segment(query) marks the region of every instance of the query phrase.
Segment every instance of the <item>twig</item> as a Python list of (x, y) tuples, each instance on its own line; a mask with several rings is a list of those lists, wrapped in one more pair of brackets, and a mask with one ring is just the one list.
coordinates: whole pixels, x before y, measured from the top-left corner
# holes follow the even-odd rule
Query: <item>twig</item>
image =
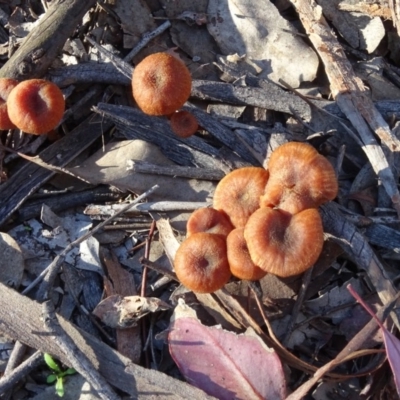
[(70, 250), (91, 236), (113, 220), (114, 219), (127, 211), (136, 204), (155, 191), (158, 187), (158, 185), (154, 185), (153, 187), (138, 197), (133, 201), (125, 206), (110, 217), (99, 224), (89, 232), (69, 244), (39, 276), (21, 293), (25, 294), (28, 292), (34, 287), (47, 275), (49, 276), (48, 282), (39, 289), (37, 299), (48, 299), (50, 287), (52, 286), (52, 280), (64, 261), (65, 257)]
[[(377, 330), (378, 326), (376, 321), (373, 317), (348, 343), (342, 351), (334, 359), (318, 369), (310, 379), (298, 388), (290, 395), (288, 396), (286, 400), (296, 400), (303, 399), (311, 388), (328, 372), (347, 359), (347, 357), (356, 352), (362, 346), (366, 339), (370, 337)], [(396, 304), (400, 296), (399, 292), (395, 297), (377, 312), (377, 317), (383, 321)]]
[[(144, 256), (147, 260), (148, 259), (150, 254), (150, 247), (154, 234), (156, 227), (156, 222), (154, 219), (151, 224), (150, 230), (145, 243), (145, 252)], [(143, 264), (142, 277), (140, 295), (140, 296), (144, 297), (146, 296), (147, 276), (147, 266)]]
[[(132, 399), (148, 399), (153, 397), (181, 400), (196, 400), (215, 399), (195, 387), (157, 371), (146, 369), (128, 359), (101, 341), (84, 331), (79, 329), (61, 316), (57, 315), (58, 321), (63, 329), (76, 345), (87, 357), (105, 379), (113, 386), (124, 392)], [(43, 333), (42, 306), (35, 301), (0, 283), (0, 330), (3, 334), (20, 341), (31, 347), (50, 354), (65, 364), (69, 364), (69, 354), (65, 354), (54, 340), (49, 340), (47, 335)]]
[(27, 346), (22, 343), (18, 341), (14, 343), (14, 347), (12, 351), (5, 370), (4, 372), (4, 376), (8, 375), (13, 369), (17, 367), (20, 363), (27, 349)]
[[(362, 81), (357, 77), (340, 44), (333, 34), (322, 13), (322, 8), (313, 0), (291, 0), (307, 33), (309, 38), (325, 65), (325, 71), (329, 79), (332, 92), (337, 104), (356, 130), (363, 144), (362, 148), (367, 155), (374, 170), (381, 180), (384, 187), (390, 198), (395, 209), (400, 217), (400, 193), (397, 186), (397, 179), (390, 167), (389, 163), (393, 157), (393, 153), (400, 151), (400, 142), (393, 133), (373, 103)], [(371, 128), (381, 140), (383, 148), (380, 146), (372, 133)]]
[(400, 35), (400, 6), (396, 0), (389, 0), (389, 5), (393, 22), (394, 27), (398, 28), (397, 29), (397, 34)]
[[(145, 246), (145, 258), (149, 258), (150, 252), (150, 247), (156, 226), (156, 221), (153, 219), (149, 233), (146, 239)], [(140, 294), (142, 297), (146, 297), (147, 275), (148, 270), (146, 265), (143, 265), (142, 272), (142, 276)], [(150, 339), (151, 332), (147, 328), (147, 320), (143, 319), (142, 318), (140, 326), (142, 337), (142, 342), (147, 343), (146, 336)], [(144, 353), (145, 361), (146, 365), (149, 369), (150, 365), (149, 355), (145, 344), (145, 349), (143, 349)]]
[(225, 176), (224, 172), (216, 169), (206, 168), (187, 167), (179, 166), (166, 166), (155, 164), (150, 163), (145, 161), (135, 160), (127, 160), (127, 170), (131, 170), (133, 172), (141, 173), (162, 175), (173, 176), (177, 177), (219, 181)]
[(65, 332), (59, 324), (54, 308), (54, 306), (51, 301), (45, 301), (43, 304), (43, 311), (44, 325), (46, 329), (51, 335), (52, 339), (56, 342), (60, 349), (67, 357), (70, 362), (70, 366), (72, 367), (87, 380), (100, 397), (101, 399), (108, 400), (118, 400), (119, 398), (108, 383), (95, 368), (86, 356)]
[(150, 285), (151, 290), (154, 292), (158, 289), (162, 287), (171, 282), (171, 278), (170, 278), (167, 276), (162, 276), (162, 277), (157, 280), (157, 281)]
[(165, 21), (164, 23), (159, 26), (154, 30), (152, 32), (146, 33), (144, 34), (142, 38), (136, 46), (124, 57), (124, 61), (127, 62), (131, 62), (133, 58), (137, 55), (139, 51), (145, 47), (151, 40), (159, 35), (169, 28), (171, 25), (170, 21)]
[[(268, 346), (273, 347), (278, 354), (287, 364), (310, 374), (316, 371), (318, 368), (298, 358), (283, 346), (275, 335), (272, 328), (271, 324), (266, 316), (263, 308), (261, 299), (258, 297), (256, 292), (253, 292), (255, 299), (268, 331), (268, 335), (264, 333), (262, 329), (254, 319), (246, 313), (242, 306), (229, 294), (223, 289), (219, 289), (215, 294), (224, 307), (231, 313), (242, 326), (246, 328), (250, 326), (258, 333)], [(329, 373), (329, 377), (336, 379), (343, 379), (343, 375), (333, 373)]]
[(292, 317), (286, 329), (286, 334), (281, 343), (286, 347), (290, 338), (299, 312), (303, 304), (306, 292), (311, 281), (312, 271), (313, 273), (313, 268), (309, 268), (304, 274), (302, 278), (302, 284), (296, 301), (294, 305), (292, 313)]
[(0, 77), (6, 77), (21, 80), (27, 79), (31, 77), (39, 77), (44, 75), (54, 60), (59, 54), (67, 39), (71, 37), (77, 26), (81, 21), (84, 15), (96, 2), (96, 0), (65, 0), (63, 1), (52, 2), (52, 4), (38, 24), (32, 29), (19, 48), (0, 70)]
[(144, 265), (153, 270), (168, 277), (172, 280), (179, 282), (179, 281), (175, 273), (160, 265), (143, 257), (138, 261), (143, 265)]
[[(3, 377), (4, 379), (13, 373), (18, 366), (21, 362), (24, 356), (27, 349), (27, 346), (20, 342), (21, 341), (16, 341), (7, 364)], [(2, 400), (8, 400), (11, 398), (12, 392), (11, 390), (3, 389), (7, 392), (2, 392), (1, 389), (2, 380), (0, 380), (0, 392), (3, 396)], [(12, 380), (13, 384), (14, 382), (13, 378), (10, 378)]]
[[(211, 206), (211, 203), (205, 202), (197, 202), (175, 201), (159, 201), (157, 202), (151, 202), (141, 203), (134, 206), (130, 209), (127, 214), (138, 213), (159, 212), (182, 211), (193, 211), (199, 208), (207, 207)], [(95, 205), (87, 206), (84, 212), (87, 215), (93, 216), (96, 215), (114, 215), (114, 213), (122, 209), (124, 206), (120, 204), (114, 204), (109, 206)]]
[(26, 376), (40, 365), (43, 361), (43, 356), (40, 351), (36, 351), (35, 353), (17, 367), (12, 370), (9, 374), (5, 374), (0, 380), (0, 395), (4, 394), (8, 391), (15, 387), (16, 383)]
[(68, 188), (63, 191), (58, 191), (58, 193), (52, 193), (50, 192), (32, 195), (30, 201), (22, 206), (17, 213), (19, 221), (25, 221), (40, 215), (40, 213), (44, 203), (54, 212), (56, 213), (72, 207), (81, 206), (92, 203), (118, 201), (124, 194), (121, 192), (113, 190), (106, 186), (98, 186), (98, 187), (80, 191), (71, 191)]
[[(321, 206), (320, 210), (325, 232), (332, 235), (333, 239), (338, 242), (361, 269), (365, 270), (376, 290), (379, 297), (385, 305), (398, 293), (396, 287), (390, 276), (375, 253), (362, 234), (339, 212), (336, 204), (332, 202)], [(396, 309), (391, 316), (398, 329), (400, 326), (400, 310)]]
[(100, 45), (87, 35), (86, 38), (89, 42), (91, 44), (104, 56), (108, 58), (111, 62), (117, 69), (119, 71), (125, 76), (130, 79), (132, 78), (133, 69), (132, 66)]

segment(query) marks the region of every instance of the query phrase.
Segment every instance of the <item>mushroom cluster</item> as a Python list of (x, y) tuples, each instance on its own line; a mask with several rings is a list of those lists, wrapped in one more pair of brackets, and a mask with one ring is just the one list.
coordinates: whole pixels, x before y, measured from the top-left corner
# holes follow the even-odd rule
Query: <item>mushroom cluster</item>
[(190, 216), (187, 225), (187, 237), (180, 246), (175, 257), (174, 266), (178, 279), (188, 288), (196, 292), (209, 293), (221, 288), (226, 284), (232, 275), (240, 279), (257, 280), (269, 273), (282, 277), (286, 277), (302, 273), (314, 264), (320, 255), (324, 241), (322, 221), (318, 211), (320, 205), (335, 198), (338, 190), (338, 182), (332, 165), (309, 144), (291, 142), (281, 146), (272, 153), (267, 169), (256, 167), (246, 167), (235, 170), (224, 177), (216, 187), (213, 202), (213, 208), (199, 209)]
[(0, 78), (0, 130), (4, 130), (18, 128), (27, 133), (38, 135), (47, 133), (56, 127), (59, 123), (64, 113), (65, 107), (65, 102), (61, 90), (53, 83), (49, 81), (41, 79), (31, 79), (19, 83), (12, 79), (4, 78)]
[(188, 99), (190, 95), (192, 83), (192, 79), (189, 71), (185, 64), (173, 55), (161, 52), (149, 55), (145, 58), (135, 67), (132, 78), (132, 90), (133, 96), (139, 108), (145, 113), (149, 115), (169, 117), (171, 128), (177, 136), (184, 138), (192, 135), (198, 130), (198, 123), (194, 115), (187, 111), (178, 111)]

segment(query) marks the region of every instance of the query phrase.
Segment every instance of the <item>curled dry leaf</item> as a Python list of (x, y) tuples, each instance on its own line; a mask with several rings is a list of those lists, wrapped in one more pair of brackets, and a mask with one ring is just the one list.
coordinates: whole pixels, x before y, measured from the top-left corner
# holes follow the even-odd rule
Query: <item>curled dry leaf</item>
[(184, 376), (191, 384), (220, 399), (266, 399), (277, 400), (286, 398), (286, 387), (282, 365), (279, 358), (273, 349), (267, 347), (251, 328), (243, 334), (238, 334), (215, 327), (204, 326), (197, 318), (195, 312), (180, 299), (173, 316), (168, 338), (170, 353)]
[(171, 307), (166, 303), (157, 298), (147, 298), (139, 296), (131, 296), (123, 297), (119, 295), (112, 295), (100, 302), (92, 313), (99, 318), (103, 323), (112, 328), (120, 328), (118, 329), (130, 328), (136, 325), (139, 319), (151, 312), (161, 311), (169, 309)]

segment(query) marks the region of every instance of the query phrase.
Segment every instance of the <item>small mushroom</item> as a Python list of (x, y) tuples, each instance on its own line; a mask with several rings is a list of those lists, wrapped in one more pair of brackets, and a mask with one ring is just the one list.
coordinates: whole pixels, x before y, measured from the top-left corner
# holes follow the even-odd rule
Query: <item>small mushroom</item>
[(0, 130), (4, 130), (13, 129), (17, 127), (10, 121), (8, 114), (7, 105), (7, 100), (8, 96), (11, 91), (19, 82), (15, 80), (10, 78), (0, 78)]
[(58, 125), (63, 115), (65, 108), (65, 103), (63, 95), (60, 89), (52, 82), (41, 79), (31, 79), (22, 82), (15, 86), (10, 92), (7, 100), (8, 114), (11, 121), (17, 127), (25, 132), (38, 135), (47, 133)]
[(211, 293), (223, 287), (228, 281), (231, 275), (227, 258), (226, 249), (226, 241), (222, 236), (209, 233), (200, 232), (193, 234), (182, 242), (176, 253), (174, 263), (174, 268), (179, 281), (190, 290), (200, 293)]
[(323, 230), (321, 218), (317, 209), (310, 209), (304, 210), (294, 215), (278, 209), (266, 208), (259, 209), (251, 215), (244, 229), (244, 235), (252, 261), (263, 270), (281, 277), (286, 277), (299, 274), (311, 267), (317, 260), (321, 252), (323, 245)]
[(195, 116), (188, 111), (182, 110), (176, 112), (172, 114), (170, 118), (170, 122), (171, 128), (176, 135), (182, 138), (186, 138), (192, 136), (198, 129), (198, 122)]
[(221, 235), (226, 238), (228, 234), (232, 231), (233, 227), (226, 215), (218, 211), (213, 208), (201, 208), (194, 211), (190, 216), (187, 223), (187, 237), (195, 233), (202, 232), (217, 234)]
[(263, 193), (268, 180), (269, 174), (267, 170), (257, 167), (243, 167), (235, 170), (226, 175), (218, 184), (215, 191), (213, 199), (213, 206), (214, 208), (227, 214), (235, 228), (243, 227), (252, 213), (259, 208), (260, 197)]
[(134, 98), (139, 108), (145, 113), (151, 115), (169, 115), (180, 109), (190, 96), (192, 79), (189, 71), (185, 64), (177, 58), (167, 53), (156, 53), (146, 57), (135, 67), (132, 78), (132, 89)]
[(267, 273), (254, 264), (250, 256), (247, 244), (244, 237), (244, 228), (236, 228), (230, 232), (227, 238), (227, 255), (230, 268), (232, 275), (240, 279), (249, 280), (258, 280), (264, 277)]
[(304, 143), (289, 142), (277, 148), (272, 154), (269, 161), (268, 168), (270, 176), (264, 192), (260, 199), (260, 207), (275, 207), (293, 214), (309, 208), (316, 208), (322, 204), (335, 198), (338, 191), (338, 184), (334, 169), (328, 160), (317, 152), (312, 146)]

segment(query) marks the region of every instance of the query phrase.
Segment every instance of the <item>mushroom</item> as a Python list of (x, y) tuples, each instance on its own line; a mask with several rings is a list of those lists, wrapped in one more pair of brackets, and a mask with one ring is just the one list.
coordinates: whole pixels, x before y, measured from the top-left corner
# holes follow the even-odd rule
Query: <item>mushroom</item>
[(222, 236), (209, 233), (198, 232), (193, 234), (182, 242), (176, 253), (174, 263), (174, 268), (179, 281), (190, 290), (200, 293), (211, 293), (223, 287), (228, 281), (231, 275), (227, 258), (226, 249), (226, 241)]
[(192, 79), (189, 71), (185, 64), (177, 58), (167, 53), (155, 53), (145, 58), (135, 67), (132, 78), (132, 89), (134, 98), (139, 108), (145, 113), (151, 115), (169, 115), (173, 113), (183, 105), (190, 96)]
[(268, 166), (270, 177), (266, 185), (264, 194), (260, 197), (260, 207), (275, 207), (293, 214), (309, 208), (316, 208), (322, 204), (335, 198), (338, 191), (338, 184), (334, 169), (328, 160), (317, 152), (312, 146), (304, 143), (289, 142), (277, 148), (271, 155)]
[(235, 170), (226, 175), (218, 184), (215, 191), (213, 199), (213, 206), (214, 208), (227, 214), (235, 228), (244, 227), (250, 215), (259, 208), (260, 197), (263, 193), (268, 180), (269, 174), (267, 170), (259, 167), (243, 167)]
[(281, 210), (266, 207), (259, 209), (251, 215), (244, 229), (244, 235), (252, 261), (263, 270), (281, 277), (286, 277), (299, 274), (303, 272), (313, 265), (320, 255), (323, 245), (323, 230), (321, 218), (317, 209), (311, 208), (300, 212), (294, 215)]
[(218, 211), (213, 208), (201, 208), (194, 211), (190, 216), (187, 222), (187, 237), (195, 233), (199, 232), (203, 232), (217, 234), (221, 235), (226, 238), (229, 233), (234, 228), (229, 220), (226, 215)]
[(250, 256), (247, 244), (244, 237), (244, 228), (236, 228), (230, 232), (227, 238), (227, 257), (232, 275), (240, 279), (249, 280), (258, 280), (264, 277), (268, 273), (255, 265)]
[(14, 87), (18, 84), (18, 81), (10, 78), (0, 78), (0, 130), (4, 130), (13, 129), (16, 127), (10, 120), (8, 115), (7, 104), (6, 102), (9, 94)]
[(180, 137), (185, 138), (192, 136), (196, 132), (198, 128), (198, 122), (195, 116), (188, 111), (182, 110), (174, 113), (170, 116), (170, 122), (171, 128), (176, 135)]
[(11, 121), (18, 128), (25, 132), (38, 135), (47, 133), (58, 125), (63, 115), (65, 108), (65, 102), (61, 90), (52, 82), (41, 79), (31, 79), (22, 82), (15, 86), (10, 92), (7, 100), (8, 114)]

